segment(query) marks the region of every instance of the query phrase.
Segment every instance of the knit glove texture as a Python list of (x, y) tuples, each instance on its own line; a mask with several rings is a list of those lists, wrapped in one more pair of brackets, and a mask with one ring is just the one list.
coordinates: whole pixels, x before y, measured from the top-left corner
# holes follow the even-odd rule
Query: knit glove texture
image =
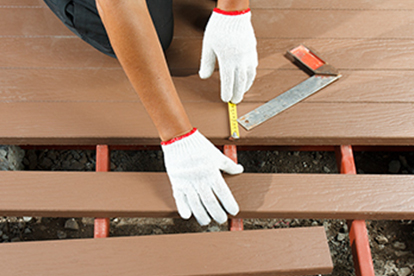
[(221, 84), (221, 99), (225, 102), (230, 102), (237, 104), (242, 101), (245, 93), (249, 90), (253, 83), (256, 75), (256, 69), (258, 65), (258, 58), (256, 46), (257, 42), (251, 22), (251, 14), (250, 9), (239, 13), (224, 12), (216, 8), (213, 12), (207, 24), (204, 35), (202, 50), (201, 65), (200, 64), (199, 76), (203, 79), (209, 78), (214, 72), (216, 57), (218, 60)]
[(220, 170), (230, 174), (238, 174), (243, 172), (243, 167), (235, 163), (229, 158), (223, 154), (195, 128), (193, 131), (184, 136), (162, 143), (162, 148), (164, 155), (165, 167), (171, 183), (174, 197), (179, 214), (182, 218), (187, 219), (194, 215), (200, 225), (207, 225), (211, 221), (210, 216), (216, 221), (221, 224), (227, 221), (227, 217), (226, 213), (218, 202), (219, 199), (226, 211), (232, 215), (236, 215), (239, 211), (239, 207), (236, 201), (222, 176)]

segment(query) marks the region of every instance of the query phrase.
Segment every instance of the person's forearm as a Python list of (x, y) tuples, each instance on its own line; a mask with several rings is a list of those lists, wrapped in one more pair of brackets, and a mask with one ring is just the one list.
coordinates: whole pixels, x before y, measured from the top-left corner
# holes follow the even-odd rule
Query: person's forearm
[(217, 8), (218, 8), (224, 11), (241, 11), (245, 10), (249, 8), (249, 0), (218, 0), (217, 4)]
[(98, 10), (109, 37), (112, 46), (120, 63), (154, 123), (162, 140), (165, 141), (191, 131), (192, 126), (178, 96), (171, 78), (160, 43), (147, 8), (146, 0), (96, 0)]

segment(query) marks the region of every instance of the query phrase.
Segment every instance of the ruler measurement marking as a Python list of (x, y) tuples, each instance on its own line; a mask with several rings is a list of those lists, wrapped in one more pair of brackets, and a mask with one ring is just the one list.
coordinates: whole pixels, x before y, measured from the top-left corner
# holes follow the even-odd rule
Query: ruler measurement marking
[(230, 126), (230, 138), (233, 139), (239, 139), (240, 137), (239, 129), (238, 125), (237, 116), (237, 105), (234, 104), (230, 102), (228, 103), (228, 107)]
[(282, 94), (238, 119), (238, 121), (247, 131), (257, 126), (299, 102), (315, 93), (341, 77), (341, 75), (335, 76), (315, 75)]

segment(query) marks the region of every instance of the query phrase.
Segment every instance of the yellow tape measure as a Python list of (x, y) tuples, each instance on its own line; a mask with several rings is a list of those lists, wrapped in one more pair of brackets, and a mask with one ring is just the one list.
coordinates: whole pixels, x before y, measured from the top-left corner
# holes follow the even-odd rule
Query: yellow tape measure
[(240, 137), (239, 129), (237, 119), (237, 105), (230, 102), (228, 104), (229, 117), (231, 134), (230, 138), (233, 139), (239, 139)]

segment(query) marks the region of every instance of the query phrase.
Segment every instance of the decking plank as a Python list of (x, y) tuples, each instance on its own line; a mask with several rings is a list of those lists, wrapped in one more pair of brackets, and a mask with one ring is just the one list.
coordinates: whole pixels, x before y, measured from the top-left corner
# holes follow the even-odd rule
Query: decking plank
[[(393, 39), (398, 38), (413, 39), (414, 35), (412, 31), (414, 27), (413, 10), (356, 10), (350, 9), (346, 10), (302, 9), (297, 10), (293, 9), (277, 10), (271, 9), (259, 9), (252, 12), (252, 23), (255, 28), (255, 32), (258, 38), (321, 38), (374, 38)], [(201, 9), (197, 7), (195, 8), (186, 8), (182, 10), (177, 18), (175, 26), (175, 37), (202, 37), (204, 28), (211, 12), (211, 9)]]
[(139, 101), (137, 93), (133, 89), (121, 67), (116, 70), (108, 70), (104, 68), (96, 69), (45, 69), (32, 68), (28, 69), (14, 69), (0, 70), (0, 102), (135, 102)]
[[(414, 219), (414, 176), (366, 175), (286, 174), (253, 174), (245, 173), (237, 176), (224, 175), (227, 182), (240, 206), (239, 218), (286, 218), (353, 219)], [(0, 216), (90, 217), (178, 217), (168, 178), (165, 173), (112, 172), (108, 173), (84, 172), (1, 172), (0, 195)], [(311, 182), (313, 189), (308, 189)]]
[[(414, 143), (414, 120), (413, 105), (409, 103), (301, 103), (285, 111), (249, 132), (242, 129), (240, 134), (246, 144), (250, 138), (254, 140), (256, 144), (267, 144), (271, 143), (285, 145), (341, 145), (346, 144), (359, 145), (410, 145)], [(239, 113), (241, 117), (261, 104), (239, 104)]]
[(0, 0), (0, 8), (5, 8), (16, 7), (18, 8), (26, 6), (32, 6), (45, 7), (46, 5), (43, 0)]
[[(412, 31), (414, 27), (413, 10), (293, 10), (285, 10), (259, 9), (255, 11), (252, 19), (256, 34), (260, 38), (278, 37), (283, 38), (308, 38), (312, 37), (327, 38), (402, 38), (414, 38)], [(12, 13), (9, 8), (0, 8), (0, 18), (10, 23), (0, 25), (0, 35), (29, 36), (42, 36), (73, 35), (53, 14), (49, 9), (45, 8), (15, 8)], [(175, 36), (201, 36), (212, 9), (189, 8), (180, 6), (175, 9), (177, 15), (176, 20)], [(27, 20), (19, 20), (23, 17)]]
[[(340, 70), (412, 70), (411, 62), (414, 62), (414, 44), (412, 40), (350, 39), (337, 39), (294, 38), (290, 39), (258, 39), (259, 69), (279, 69), (292, 70), (298, 68), (284, 56), (287, 51), (300, 44), (304, 44), (309, 47), (316, 49), (324, 60)], [(170, 68), (175, 69), (193, 69), (199, 68), (202, 40), (198, 39), (176, 38), (167, 53), (167, 58)]]
[[(271, 0), (255, 0), (250, 2), (250, 8), (255, 9), (308, 9), (312, 10), (317, 9), (339, 10), (343, 9), (366, 10), (410, 10), (414, 9), (414, 3), (410, 0), (400, 0), (395, 2), (376, 0), (375, 1), (369, 0), (350, 0), (346, 1), (336, 0), (316, 0), (312, 1), (304, 0), (281, 0), (277, 1)], [(0, 0), (0, 6), (10, 6), (14, 7), (25, 6), (40, 6), (44, 7), (46, 6), (43, 0)], [(212, 9), (215, 7), (214, 1), (204, 0), (196, 4), (197, 8)], [(175, 0), (173, 5), (188, 7), (194, 6), (194, 0)]]
[(93, 68), (97, 69), (102, 68), (120, 68), (119, 61), (100, 52), (77, 37), (73, 36), (68, 37), (0, 37), (0, 49), (1, 53), (0, 60), (0, 68), (6, 69), (11, 68), (76, 68), (81, 69)]
[[(241, 145), (339, 145), (343, 144), (364, 145), (414, 145), (414, 121), (413, 104), (409, 103), (300, 103), (249, 132), (241, 128), (241, 138), (234, 144)], [(121, 144), (158, 145), (160, 140), (151, 120), (140, 103), (120, 103), (62, 102), (28, 103), (0, 103), (0, 117), (7, 118), (0, 126), (0, 144), (39, 145), (52, 144), (61, 145), (98, 144), (102, 143), (113, 145)], [(205, 103), (196, 102), (184, 104), (193, 124), (217, 145), (228, 144), (229, 129), (227, 117), (227, 105), (223, 103)], [(241, 103), (238, 109), (240, 116), (258, 107), (261, 103)], [(13, 121), (9, 118), (13, 113)]]
[[(366, 37), (359, 39), (347, 37), (346, 29), (342, 29), (342, 23), (337, 21), (339, 37), (302, 39), (299, 29), (288, 38), (259, 39), (258, 47), (260, 60), (259, 73), (255, 84), (239, 108), (239, 115), (244, 114), (308, 77), (283, 56), (287, 49), (303, 42), (319, 51), (326, 60), (344, 72), (343, 79), (252, 131), (248, 133), (242, 130), (242, 139), (238, 144), (283, 144), (336, 145), (340, 144), (413, 145), (412, 86), (410, 82), (413, 70), (410, 66), (414, 61), (412, 39), (393, 31), (393, 37)], [(0, 37), (2, 79), (0, 83), (0, 115), (13, 119), (2, 123), (0, 141), (4, 143), (31, 144), (93, 144), (97, 143), (122, 144), (135, 143), (158, 144), (159, 139), (153, 125), (122, 72), (117, 61), (102, 54), (74, 36), (54, 36), (59, 30), (48, 29), (38, 37), (20, 37), (31, 32), (33, 28), (43, 29), (42, 25), (25, 27), (25, 22), (33, 24), (31, 20), (20, 20), (15, 33), (18, 37)], [(175, 39), (167, 55), (176, 85), (194, 124), (217, 144), (224, 144), (229, 132), (225, 105), (220, 102), (218, 72), (209, 80), (201, 82), (196, 75), (199, 64), (201, 48), (201, 37), (185, 37)], [(391, 10), (387, 12), (365, 8), (361, 10), (315, 10), (310, 8), (305, 12), (304, 19), (311, 14), (334, 12), (341, 13), (351, 21), (364, 16), (374, 23), (380, 13), (391, 15), (401, 13), (389, 22), (380, 24), (396, 25), (413, 24), (405, 16), (408, 11)], [(13, 23), (19, 15), (38, 13), (33, 20), (44, 20), (44, 25), (55, 16), (46, 9), (14, 8), (0, 8), (0, 13), (9, 12), (5, 19)], [(272, 10), (258, 10), (261, 29), (279, 31), (265, 24), (264, 19), (273, 19)], [(286, 20), (292, 20), (303, 11), (296, 8), (286, 11)], [(178, 6), (188, 12), (188, 3), (183, 2)], [(326, 24), (319, 17), (314, 24)], [(192, 26), (191, 20), (187, 16), (187, 25)], [(363, 34), (356, 28), (356, 36)], [(90, 75), (90, 80), (85, 80), (84, 75)], [(376, 2), (371, 5), (378, 6), (382, 3)], [(64, 80), (64, 74), (69, 72), (68, 76)], [(54, 70), (50, 75), (46, 70)], [(77, 80), (77, 74), (83, 75)]]
[[(414, 63), (414, 43), (410, 40), (363, 40), (353, 39), (349, 40), (311, 39), (258, 39), (259, 69), (273, 69), (298, 70), (296, 66), (284, 56), (286, 51), (302, 43), (317, 50), (325, 60), (340, 70), (413, 70), (410, 64)], [(77, 37), (65, 37), (61, 38), (49, 37), (24, 38), (20, 37), (8, 38), (2, 37), (0, 41), (0, 49), (2, 53), (0, 60), (2, 69), (15, 68), (120, 68), (118, 61), (97, 51)], [(200, 62), (202, 39), (192, 39), (176, 38), (167, 53), (167, 59), (171, 70), (182, 69), (193, 69), (196, 74)]]
[(251, 8), (257, 8), (296, 9), (364, 9), (372, 9), (397, 10), (395, 9), (407, 10), (414, 9), (414, 3), (409, 0), (388, 1), (376, 0), (350, 0), (346, 1), (336, 0), (315, 0), (311, 1), (305, 0), (282, 0), (278, 1), (270, 0), (255, 0), (251, 2)]
[[(139, 102), (139, 98), (120, 67), (118, 70), (94, 69), (86, 69), (82, 70), (76, 69), (32, 69), (10, 69), (1, 71), (0, 86), (0, 102), (10, 103), (39, 102)], [(391, 71), (346, 71), (342, 72), (343, 77), (336, 83), (320, 91), (306, 100), (306, 102), (331, 103), (414, 103), (414, 71)], [(254, 84), (250, 91), (246, 94), (243, 103), (264, 103), (279, 95), (308, 78), (307, 74), (299, 70), (278, 70), (259, 70)], [(220, 94), (219, 74), (217, 71), (209, 80), (201, 80), (193, 70), (184, 70), (178, 69), (173, 71), (173, 80), (181, 99), (184, 103), (199, 102), (221, 103)]]
[[(241, 145), (338, 145), (342, 144), (367, 145), (414, 145), (414, 123), (413, 104), (408, 103), (300, 103), (249, 132), (241, 128), (241, 139), (234, 143)], [(31, 144), (36, 145), (53, 144), (60, 145), (75, 144), (97, 144), (101, 143), (113, 145), (124, 144), (159, 145), (158, 133), (149, 117), (140, 103), (94, 103), (88, 102), (80, 103), (66, 102), (28, 103), (0, 103), (0, 117), (9, 118), (13, 113), (13, 120), (6, 120), (0, 126), (0, 144)], [(184, 104), (193, 124), (217, 145), (227, 144), (229, 130), (228, 121), (223, 119), (227, 116), (227, 106), (223, 103), (204, 103), (197, 102)], [(258, 107), (261, 103), (243, 103), (238, 106), (240, 116)]]
[[(414, 80), (414, 71), (384, 70), (373, 71), (369, 70), (359, 70), (351, 71), (347, 70), (341, 72), (342, 77), (335, 83), (323, 89), (304, 101), (308, 103), (384, 103), (407, 103), (414, 102)], [(283, 93), (308, 78), (309, 76), (300, 71), (284, 70), (259, 70), (254, 84), (248, 93), (246, 93), (243, 103), (252, 102), (266, 102)], [(212, 94), (209, 101), (213, 101), (217, 96), (219, 89), (217, 84), (216, 94)]]
[[(253, 9), (288, 9), (313, 10), (318, 9), (341, 10), (345, 10), (349, 9), (356, 10), (410, 10), (414, 9), (414, 3), (410, 0), (387, 1), (377, 0), (350, 0), (346, 1), (336, 0), (280, 0), (276, 1), (272, 0), (254, 0), (250, 2), (250, 7)], [(199, 1), (198, 7), (213, 9), (215, 6), (215, 2), (206, 0), (207, 1)], [(175, 0), (174, 4), (186, 6), (193, 5), (194, 1), (192, 0)]]
[(185, 276), (196, 275), (307, 275), (326, 274), (331, 273), (333, 267), (326, 238), (325, 232), (323, 227), (304, 228), (211, 233), (203, 233), (99, 239), (91, 239), (63, 241), (29, 242), (24, 243), (4, 244), (0, 245), (0, 256), (3, 261), (0, 265), (0, 269), (7, 275), (38, 275), (51, 276), (59, 275), (64, 276), (77, 275), (82, 276), (99, 275), (103, 276), (116, 275), (181, 275)]
[[(0, 24), (0, 36), (74, 36), (74, 34), (67, 28), (64, 25), (53, 13), (50, 9), (46, 7), (30, 6), (10, 8), (4, 7), (2, 9), (1, 5), (7, 5), (0, 1), (0, 17), (3, 22), (7, 22), (7, 24)], [(37, 1), (33, 3), (37, 3)]]

